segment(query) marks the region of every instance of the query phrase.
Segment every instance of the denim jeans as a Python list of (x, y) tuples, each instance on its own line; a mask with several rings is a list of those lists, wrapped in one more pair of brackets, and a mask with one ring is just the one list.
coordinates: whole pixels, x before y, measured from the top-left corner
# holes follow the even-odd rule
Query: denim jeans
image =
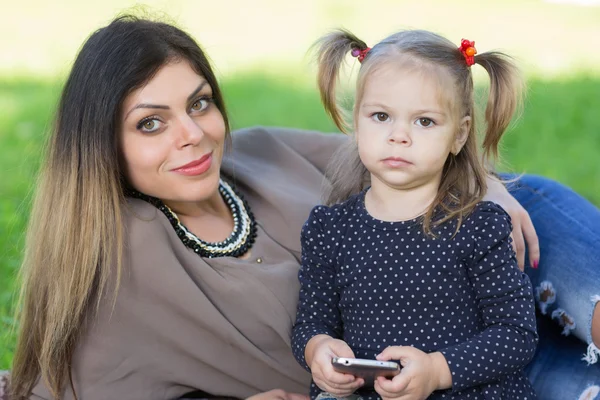
[[(529, 213), (539, 238), (541, 252), (539, 268), (535, 270), (526, 265), (526, 270), (532, 282), (537, 298), (540, 342), (534, 360), (526, 369), (540, 399), (547, 400), (579, 399), (581, 394), (587, 389), (591, 392), (598, 392), (593, 386), (600, 386), (600, 362), (596, 362), (599, 350), (591, 341), (591, 318), (596, 302), (600, 300), (600, 210), (570, 189), (551, 180), (537, 176), (525, 175), (509, 186), (509, 190)], [(515, 178), (504, 174), (503, 178)]]

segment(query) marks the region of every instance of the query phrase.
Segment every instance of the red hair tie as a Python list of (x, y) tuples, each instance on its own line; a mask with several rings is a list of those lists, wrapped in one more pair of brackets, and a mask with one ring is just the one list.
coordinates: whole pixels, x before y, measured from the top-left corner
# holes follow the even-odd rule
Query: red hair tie
[(354, 48), (352, 49), (351, 54), (353, 57), (357, 57), (359, 62), (363, 63), (362, 62), (368, 53), (371, 49), (372, 48), (368, 47), (364, 49)]
[(468, 66), (472, 66), (475, 63), (474, 56), (477, 52), (474, 41), (470, 41), (466, 39), (462, 39), (460, 47), (458, 48), (459, 50), (463, 55), (465, 59)]

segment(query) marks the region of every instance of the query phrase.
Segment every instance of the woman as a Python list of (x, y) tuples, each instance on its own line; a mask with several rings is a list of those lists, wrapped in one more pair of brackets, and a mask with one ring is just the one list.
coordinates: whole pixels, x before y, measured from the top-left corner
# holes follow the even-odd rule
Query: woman
[[(23, 268), (21, 331), (14, 361), (11, 383), (15, 398), (46, 399), (50, 398), (173, 399), (197, 389), (219, 396), (270, 398), (303, 397), (311, 377), (295, 361), (290, 350), (290, 333), (296, 310), (301, 227), (313, 206), (319, 202), (326, 162), (346, 137), (282, 129), (253, 128), (234, 133), (231, 149), (224, 151), (230, 140), (228, 119), (217, 81), (202, 51), (188, 35), (172, 26), (123, 16), (92, 35), (80, 51), (62, 94), (57, 120), (32, 213)], [(515, 238), (527, 238), (530, 264), (539, 260), (537, 240), (526, 212), (499, 184), (493, 184), (487, 198), (503, 205), (513, 216)], [(554, 204), (539, 203), (535, 198), (540, 187), (564, 197), (557, 185), (545, 181), (530, 189), (525, 178), (525, 204), (535, 215), (552, 213)], [(599, 211), (591, 206), (584, 214), (572, 217), (598, 239)], [(542, 251), (571, 238), (563, 236), (573, 231), (566, 226), (559, 240), (542, 236)], [(543, 253), (539, 272), (559, 270), (565, 266), (546, 264)], [(591, 260), (600, 258), (591, 242), (584, 247)], [(577, 197), (573, 206), (581, 207), (586, 201)], [(569, 287), (582, 285), (589, 275)], [(562, 222), (562, 215), (552, 215), (555, 221)]]

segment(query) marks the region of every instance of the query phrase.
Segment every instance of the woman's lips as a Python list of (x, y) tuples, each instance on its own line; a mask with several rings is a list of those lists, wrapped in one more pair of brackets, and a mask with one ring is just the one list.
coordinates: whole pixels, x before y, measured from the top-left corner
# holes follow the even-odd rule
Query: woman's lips
[(207, 171), (211, 167), (212, 161), (212, 152), (203, 156), (199, 159), (172, 170), (173, 172), (184, 175), (189, 176), (194, 176), (202, 174)]

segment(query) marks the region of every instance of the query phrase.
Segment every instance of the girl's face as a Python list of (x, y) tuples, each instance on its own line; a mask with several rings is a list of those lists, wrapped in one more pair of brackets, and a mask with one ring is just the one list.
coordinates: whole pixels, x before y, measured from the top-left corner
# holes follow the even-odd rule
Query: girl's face
[(392, 65), (385, 65), (373, 71), (365, 78), (364, 91), (356, 115), (356, 135), (360, 157), (363, 163), (370, 172), (373, 183), (380, 182), (394, 189), (409, 189), (429, 184), (439, 185), (444, 165), (450, 153), (458, 154), (467, 139), (470, 123), (470, 117), (459, 118), (450, 106), (448, 99), (453, 99), (452, 95), (444, 93), (437, 77), (433, 79), (425, 72), (416, 68), (403, 68)]
[(145, 194), (159, 198), (166, 202), (196, 202), (208, 199), (217, 192), (226, 131), (225, 123), (222, 114), (213, 102), (212, 89), (203, 76), (197, 74), (186, 61), (170, 63), (162, 67), (146, 85), (132, 92), (124, 101), (122, 112), (120, 133), (120, 142), (128, 180), (135, 189)]

